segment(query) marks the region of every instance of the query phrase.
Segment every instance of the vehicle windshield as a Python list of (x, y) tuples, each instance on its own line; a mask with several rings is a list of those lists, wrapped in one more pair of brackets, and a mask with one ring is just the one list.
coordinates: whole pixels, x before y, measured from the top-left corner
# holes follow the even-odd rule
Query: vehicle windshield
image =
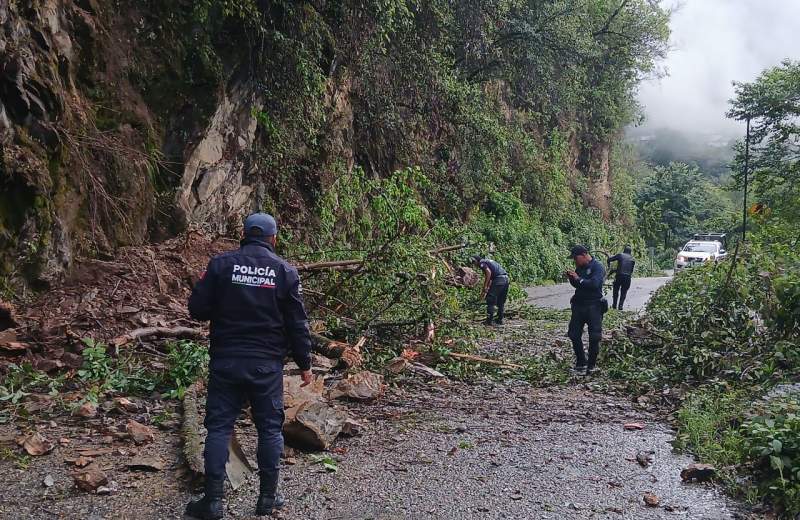
[(694, 252), (713, 253), (717, 251), (717, 246), (713, 244), (690, 243), (686, 244), (683, 250), (685, 252)]

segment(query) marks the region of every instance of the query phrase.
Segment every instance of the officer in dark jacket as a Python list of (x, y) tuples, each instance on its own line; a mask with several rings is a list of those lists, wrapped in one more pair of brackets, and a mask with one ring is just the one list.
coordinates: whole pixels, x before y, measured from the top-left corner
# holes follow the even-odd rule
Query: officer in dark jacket
[(615, 279), (613, 285), (613, 301), (612, 308), (622, 310), (627, 293), (630, 288), (635, 265), (635, 261), (632, 255), (630, 246), (625, 246), (623, 252), (608, 258), (607, 263), (610, 269), (612, 262), (617, 261), (617, 266), (615, 272)]
[[(489, 259), (485, 259), (477, 255), (472, 257), (473, 264), (484, 272), (484, 283), (480, 299), (485, 299), (487, 306), (487, 316), (486, 325), (490, 325), (494, 324), (503, 325), (504, 309), (508, 294), (510, 280), (508, 274), (496, 261)], [(497, 314), (496, 321), (494, 317), (496, 308)]]
[[(592, 257), (585, 246), (577, 245), (572, 248), (570, 256), (574, 261), (576, 269), (566, 271), (569, 282), (576, 290), (571, 300), (571, 318), (568, 330), (568, 335), (573, 345), (576, 357), (575, 372), (590, 374), (595, 370), (602, 334), (602, 323), (604, 310), (603, 283), (605, 279), (605, 270), (601, 263)], [(588, 325), (589, 342), (588, 363), (585, 355), (582, 338), (584, 325)]]
[(258, 432), (258, 459), (260, 490), (256, 511), (256, 515), (266, 515), (283, 505), (283, 498), (277, 494), (279, 459), (283, 447), (282, 426), (284, 418), (283, 395), (283, 362), (288, 353), (300, 368), (304, 387), (311, 382), (311, 344), (297, 270), (274, 253), (278, 225), (270, 215), (258, 213), (246, 218), (241, 248), (213, 257), (200, 281), (196, 284), (189, 300), (189, 312), (193, 318), (201, 321), (210, 320), (210, 364), (205, 426), (208, 431), (205, 446), (205, 497), (187, 504), (186, 515), (204, 520), (222, 519), (225, 471), (230, 437), (245, 401), (250, 403), (253, 419)]

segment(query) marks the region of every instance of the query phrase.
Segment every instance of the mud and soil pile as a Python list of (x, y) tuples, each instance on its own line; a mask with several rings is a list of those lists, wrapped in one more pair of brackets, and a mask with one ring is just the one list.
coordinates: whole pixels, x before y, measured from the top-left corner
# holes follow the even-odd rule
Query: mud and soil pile
[(186, 303), (193, 284), (202, 273), (210, 257), (237, 245), (233, 239), (209, 237), (194, 231), (156, 245), (122, 248), (113, 260), (86, 259), (77, 262), (71, 274), (61, 283), (32, 301), (19, 305), (14, 310), (9, 304), (8, 319), (1, 320), (0, 364), (23, 361), (30, 362), (34, 368), (48, 372), (64, 368), (80, 368), (82, 361), (81, 352), (85, 347), (84, 338), (103, 342), (114, 348), (114, 340), (134, 330), (151, 327), (202, 327), (189, 318)]

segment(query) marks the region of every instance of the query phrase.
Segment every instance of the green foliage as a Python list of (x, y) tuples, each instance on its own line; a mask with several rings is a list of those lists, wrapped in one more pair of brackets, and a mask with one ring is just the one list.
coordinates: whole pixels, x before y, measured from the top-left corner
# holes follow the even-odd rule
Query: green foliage
[(642, 180), (636, 198), (636, 205), (639, 209), (638, 214), (638, 227), (648, 246), (667, 252), (662, 258), (669, 263), (662, 267), (670, 267), (674, 259), (674, 251), (679, 248), (697, 232), (727, 232), (733, 230), (738, 215), (729, 196), (717, 186), (706, 180), (701, 172), (695, 167), (680, 163), (673, 163), (667, 166), (658, 166)]
[[(689, 386), (694, 388), (678, 409), (679, 445), (723, 469), (723, 477), (730, 486), (754, 499), (766, 498), (790, 515), (798, 511), (797, 399), (773, 400), (766, 406), (759, 399), (777, 384), (796, 382), (800, 376), (800, 329), (797, 318), (800, 314), (797, 287), (800, 283), (799, 254), (768, 221), (759, 223), (746, 247), (740, 244), (728, 259), (718, 264), (710, 264), (683, 272), (656, 293), (648, 306), (648, 320), (652, 336), (642, 343), (619, 338), (610, 350), (609, 375), (638, 391), (657, 391), (666, 386)], [(756, 477), (751, 485), (737, 478), (732, 469), (744, 470), (751, 469)]]
[[(800, 62), (786, 60), (781, 65), (765, 70), (753, 83), (736, 83), (736, 96), (731, 102), (729, 117), (742, 121), (749, 117), (752, 125), (751, 140), (751, 188), (754, 200), (768, 207), (773, 212), (772, 219), (787, 224), (796, 224), (800, 219), (800, 160), (798, 156), (798, 138), (800, 134), (800, 125), (797, 120), (800, 115)], [(734, 168), (737, 186), (742, 188), (743, 180), (744, 147), (741, 143), (737, 150), (737, 160)]]
[(207, 370), (209, 359), (208, 347), (191, 341), (180, 341), (168, 344), (167, 371), (163, 383), (171, 389), (166, 393), (170, 398), (182, 399), (187, 388), (203, 375)]
[(763, 494), (773, 499), (788, 518), (800, 513), (800, 398), (796, 395), (779, 398), (764, 406), (760, 414), (749, 419), (741, 426), (741, 432), (745, 436), (748, 455), (760, 477), (760, 487)]

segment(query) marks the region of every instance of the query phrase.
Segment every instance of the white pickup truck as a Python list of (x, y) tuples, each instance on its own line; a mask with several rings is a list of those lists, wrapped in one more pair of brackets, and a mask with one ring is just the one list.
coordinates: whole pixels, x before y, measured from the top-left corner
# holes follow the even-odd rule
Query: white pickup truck
[(686, 243), (683, 248), (677, 255), (674, 266), (676, 272), (686, 268), (712, 261), (718, 261), (723, 259), (728, 255), (723, 244), (724, 235), (720, 235), (720, 239), (712, 235), (696, 235), (694, 239)]

